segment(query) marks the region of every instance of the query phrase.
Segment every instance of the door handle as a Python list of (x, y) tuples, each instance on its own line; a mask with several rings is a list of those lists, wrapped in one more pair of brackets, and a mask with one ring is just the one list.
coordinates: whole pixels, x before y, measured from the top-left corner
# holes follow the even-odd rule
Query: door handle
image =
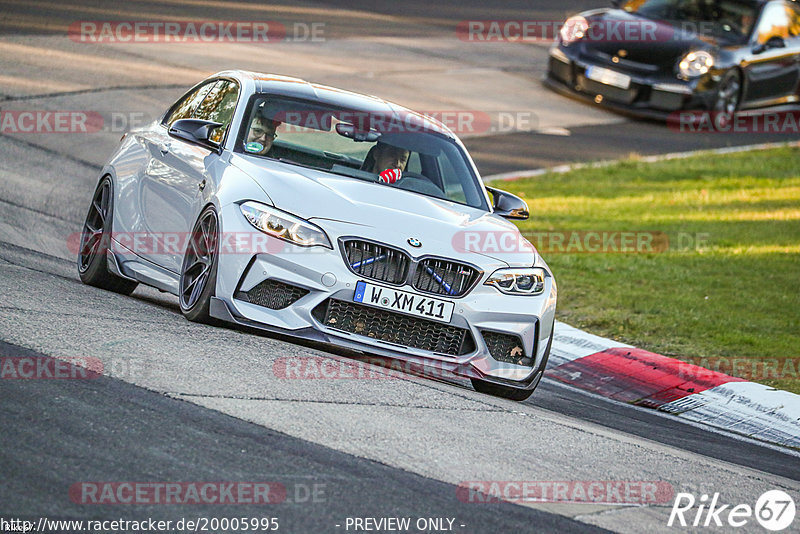
[(160, 151), (162, 155), (164, 155), (170, 151), (171, 145), (167, 143), (160, 145)]

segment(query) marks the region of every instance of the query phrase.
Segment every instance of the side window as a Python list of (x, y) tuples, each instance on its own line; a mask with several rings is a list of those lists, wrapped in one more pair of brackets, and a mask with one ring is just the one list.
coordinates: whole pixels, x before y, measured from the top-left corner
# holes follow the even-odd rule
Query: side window
[(180, 119), (191, 118), (194, 111), (203, 100), (210, 89), (217, 82), (210, 82), (199, 87), (173, 106), (172, 110), (164, 120), (163, 123), (169, 127), (176, 121)]
[(226, 80), (220, 80), (212, 87), (194, 113), (193, 118), (208, 120), (222, 123), (222, 126), (213, 130), (209, 139), (217, 143), (221, 143), (224, 137), (225, 133), (231, 122), (238, 98), (239, 90), (238, 86), (235, 82)]
[(406, 170), (413, 173), (422, 174), (422, 170), (419, 153), (415, 152), (411, 152), (406, 166)]
[(771, 3), (765, 7), (758, 25), (756, 33), (758, 43), (765, 44), (773, 37), (779, 37), (786, 40), (789, 36), (789, 32), (790, 22), (787, 7), (782, 3)]
[(790, 21), (789, 29), (789, 33), (791, 37), (796, 37), (800, 36), (800, 7), (793, 3), (786, 6), (786, 7)]
[(453, 167), (448, 157), (440, 157), (438, 160), (440, 164), (440, 170), (444, 188), (445, 196), (449, 199), (458, 202), (465, 203), (467, 199), (464, 190), (461, 180), (458, 175), (457, 171)]

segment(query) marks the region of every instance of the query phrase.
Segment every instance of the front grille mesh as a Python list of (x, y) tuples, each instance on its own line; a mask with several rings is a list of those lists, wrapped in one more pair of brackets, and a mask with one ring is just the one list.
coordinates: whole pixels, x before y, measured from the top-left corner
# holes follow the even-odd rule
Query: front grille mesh
[(293, 304), (298, 300), (309, 293), (309, 290), (272, 279), (266, 279), (246, 292), (238, 291), (234, 298), (275, 310), (283, 309)]
[(533, 366), (534, 360), (525, 356), (524, 350), (522, 342), (518, 336), (509, 334), (487, 331), (481, 331), (482, 336), (492, 357), (496, 360), (502, 362), (528, 366)]
[(472, 286), (479, 275), (478, 271), (467, 265), (441, 259), (425, 259), (418, 264), (413, 279), (413, 287), (419, 291), (450, 296), (460, 296), (466, 293)]
[(384, 341), (427, 351), (454, 356), (466, 354), (474, 350), (474, 341), (470, 333), (466, 330), (449, 325), (345, 301), (329, 299), (315, 309), (314, 314), (326, 326), (340, 330)]
[(394, 284), (402, 284), (406, 279), (410, 262), (409, 257), (401, 251), (387, 246), (359, 240), (348, 240), (343, 243), (346, 260), (351, 270), (362, 277)]

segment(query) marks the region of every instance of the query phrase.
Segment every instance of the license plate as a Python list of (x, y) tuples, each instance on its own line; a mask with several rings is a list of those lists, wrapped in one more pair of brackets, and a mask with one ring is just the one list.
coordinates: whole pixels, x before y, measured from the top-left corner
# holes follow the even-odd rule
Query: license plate
[(368, 283), (363, 281), (357, 282), (353, 301), (376, 307), (442, 322), (450, 322), (454, 308), (454, 302), (433, 298)]
[(590, 79), (604, 84), (609, 85), (623, 89), (628, 89), (630, 86), (631, 78), (628, 76), (606, 68), (594, 66), (589, 66), (586, 70), (586, 77)]

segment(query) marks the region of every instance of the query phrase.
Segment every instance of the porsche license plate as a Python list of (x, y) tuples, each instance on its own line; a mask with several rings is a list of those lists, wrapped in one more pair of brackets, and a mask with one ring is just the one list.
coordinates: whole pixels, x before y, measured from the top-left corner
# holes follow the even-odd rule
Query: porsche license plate
[(429, 297), (376, 285), (360, 280), (357, 284), (353, 300), (367, 305), (416, 316), (442, 322), (450, 322), (454, 308), (454, 302)]
[(623, 89), (628, 89), (632, 79), (628, 76), (606, 68), (594, 66), (589, 66), (586, 70), (586, 78), (608, 85), (609, 85)]

